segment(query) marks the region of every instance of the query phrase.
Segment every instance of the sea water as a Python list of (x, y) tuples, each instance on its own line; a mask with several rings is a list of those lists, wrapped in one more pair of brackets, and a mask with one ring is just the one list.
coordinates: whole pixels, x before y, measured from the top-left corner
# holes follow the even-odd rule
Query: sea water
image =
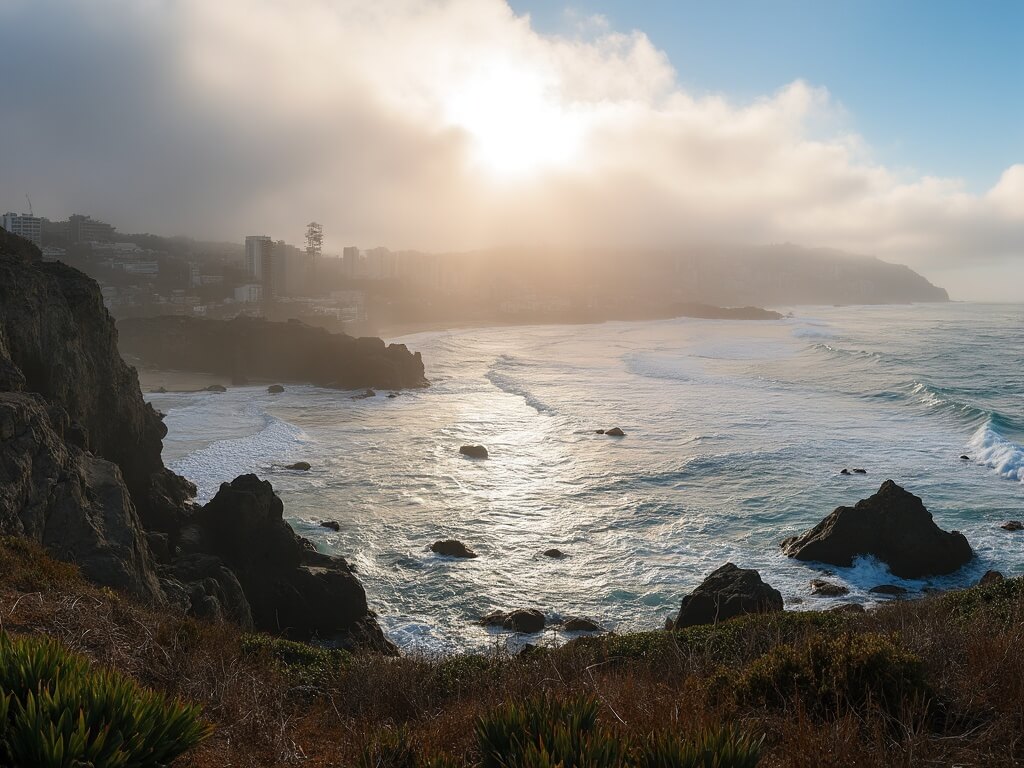
[[(1024, 307), (1018, 305), (942, 305), (792, 308), (792, 317), (773, 322), (682, 319), (653, 322), (492, 328), (423, 333), (398, 339), (423, 355), (430, 388), (355, 400), (352, 393), (291, 384), (277, 396), (260, 387), (232, 387), (225, 393), (153, 394), (146, 397), (166, 415), (165, 462), (198, 484), (200, 501), (211, 498), (221, 482), (251, 471), (271, 481), (285, 503), (285, 515), (299, 533), (353, 563), (387, 634), (404, 649), (437, 652), (483, 648), (504, 640), (475, 621), (489, 610), (536, 606), (552, 618), (584, 615), (615, 631), (658, 628), (708, 572), (729, 561), (759, 570), (795, 610), (826, 607), (835, 601), (810, 595), (809, 581), (823, 575), (850, 588), (850, 601), (871, 602), (870, 587), (895, 582), (913, 592), (971, 584), (987, 569), (1024, 574), (1024, 533), (1003, 532), (998, 524), (1024, 515)], [(799, 562), (781, 555), (779, 540), (809, 528), (836, 507), (867, 497), (888, 477), (921, 497), (940, 527), (963, 531), (976, 551), (975, 560), (953, 576), (919, 581), (900, 581), (870, 558), (845, 569)], [(458, 538), (480, 555), (471, 561), (431, 554), (432, 541)], [(458, 454), (463, 443), (484, 444), (491, 458), (477, 461)], [(280, 467), (301, 459), (313, 465), (305, 474)], [(622, 439), (595, 434), (616, 425), (627, 433)], [(566, 552), (564, 560), (542, 556), (549, 547)], [(843, 467), (865, 468), (867, 475), (841, 475)], [(323, 519), (340, 523), (338, 533), (318, 525)]]

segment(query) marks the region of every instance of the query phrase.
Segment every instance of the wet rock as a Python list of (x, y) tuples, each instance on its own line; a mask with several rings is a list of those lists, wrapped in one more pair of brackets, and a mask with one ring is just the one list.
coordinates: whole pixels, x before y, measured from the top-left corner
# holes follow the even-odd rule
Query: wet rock
[(565, 553), (560, 550), (561, 549), (553, 548), (547, 550), (543, 552), (543, 555), (550, 558), (559, 559), (565, 557)]
[(219, 393), (223, 393), (227, 391), (227, 388), (222, 385), (218, 384), (212, 384), (205, 388), (205, 391)]
[(842, 475), (850, 475), (851, 473), (849, 469), (845, 468), (840, 471), (841, 476)]
[(281, 385), (275, 384), (267, 387), (267, 392), (271, 394), (278, 394), (283, 393), (286, 389)]
[(318, 525), (336, 532), (340, 532), (341, 528), (340, 523), (336, 521), (332, 520), (322, 520)]
[(961, 454), (959, 458), (964, 461), (970, 461), (971, 459), (968, 455), (964, 454)]
[(603, 429), (596, 429), (595, 432), (596, 434), (603, 435), (605, 434), (605, 430)]
[(356, 395), (352, 396), (352, 400), (359, 400), (364, 399), (371, 398), (376, 396), (376, 392), (372, 389), (366, 389), (366, 390)]
[(1005, 523), (1000, 526), (1003, 529), (1007, 531), (1017, 531), (1024, 530), (1024, 522), (1019, 521), (1015, 520), (1012, 520)]
[(311, 469), (311, 465), (307, 462), (303, 461), (299, 461), (285, 466), (283, 467), (288, 470), (303, 471), (308, 471)]
[(510, 612), (494, 611), (481, 618), (481, 624), (488, 626), (497, 626), (517, 632), (529, 634), (539, 632), (545, 627), (546, 621), (545, 616), (537, 609), (517, 609)]
[(815, 579), (811, 581), (811, 593), (825, 597), (836, 597), (845, 595), (849, 593), (849, 589), (845, 586), (821, 579)]
[(853, 474), (858, 474), (865, 475), (867, 474), (867, 470), (863, 468), (854, 468), (851, 470)]
[(873, 587), (869, 590), (869, 593), (874, 594), (878, 594), (892, 596), (899, 596), (907, 594), (907, 590), (901, 586), (889, 584), (884, 584)]
[(476, 558), (478, 555), (461, 542), (453, 539), (435, 541), (431, 546), (431, 551), (438, 554), (451, 557), (462, 558)]
[(978, 586), (984, 586), (1004, 581), (1005, 578), (1001, 572), (994, 570), (988, 570), (981, 578), (978, 583)]
[(581, 617), (571, 617), (564, 620), (562, 627), (565, 631), (578, 632), (600, 632), (604, 630), (599, 624), (589, 619)]
[(751, 569), (742, 569), (731, 563), (727, 563), (710, 574), (693, 592), (682, 599), (680, 611), (674, 623), (675, 630), (694, 625), (716, 623), (744, 614), (783, 611), (783, 600), (779, 591), (762, 581), (758, 571)]
[(620, 437), (625, 436), (624, 432), (621, 428), (617, 427), (612, 428), (607, 430), (603, 433), (607, 436)]
[(891, 480), (886, 480), (875, 494), (851, 507), (839, 507), (813, 528), (797, 536), (787, 538), (781, 544), (784, 553), (799, 560), (820, 562), (849, 567), (858, 555), (872, 555), (888, 565), (892, 573), (901, 578), (919, 578), (932, 575), (944, 575), (956, 571), (973, 557), (973, 552), (965, 537), (957, 531), (945, 532), (937, 526), (920, 498), (906, 491)]
[(487, 459), (489, 454), (485, 446), (479, 445), (462, 445), (459, 450), (460, 454), (476, 459)]

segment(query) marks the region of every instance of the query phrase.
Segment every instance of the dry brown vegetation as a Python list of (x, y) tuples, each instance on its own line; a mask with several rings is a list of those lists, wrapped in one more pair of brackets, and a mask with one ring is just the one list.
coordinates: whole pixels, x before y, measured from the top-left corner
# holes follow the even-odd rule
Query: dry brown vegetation
[(459, 656), (439, 659), (354, 656), (241, 633), (232, 627), (210, 625), (137, 606), (121, 595), (86, 584), (71, 567), (55, 562), (24, 541), (7, 539), (0, 542), (0, 622), (9, 633), (46, 634), (165, 693), (201, 703), (215, 732), (199, 749), (178, 761), (179, 766), (358, 766), (365, 749), (400, 728), (417, 753), (452, 757), (453, 765), (473, 765), (477, 758), (472, 728), (478, 717), (503, 703), (547, 692), (556, 696), (589, 695), (601, 702), (600, 720), (617, 733), (642, 738), (653, 732), (693, 733), (705, 726), (726, 723), (763, 742), (762, 766), (813, 768), (860, 766), (1018, 766), (1024, 759), (1024, 581), (1012, 580), (985, 587), (889, 605), (868, 614), (791, 613), (743, 618), (712, 627), (601, 637), (519, 655)]

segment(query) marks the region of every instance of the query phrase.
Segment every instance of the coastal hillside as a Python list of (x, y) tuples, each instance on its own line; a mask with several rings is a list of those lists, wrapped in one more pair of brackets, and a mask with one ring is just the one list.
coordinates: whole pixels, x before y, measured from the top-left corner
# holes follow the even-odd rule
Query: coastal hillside
[(270, 484), (250, 474), (227, 480), (206, 506), (194, 504), (195, 486), (165, 467), (160, 454), (166, 430), (162, 415), (143, 400), (135, 370), (124, 363), (117, 350), (117, 332), (94, 281), (64, 264), (42, 262), (38, 248), (0, 229), (0, 534), (19, 537), (41, 546), (54, 557), (77, 565), (85, 576), (100, 585), (116, 588), (142, 602), (168, 611), (303, 639), (315, 637), (346, 647), (360, 646), (393, 653), (366, 601), (365, 592), (345, 559), (318, 554), (312, 544), (296, 535), (283, 516), (283, 505)]
[(350, 389), (371, 387), (389, 389), (425, 386), (426, 382), (422, 359), (419, 353), (410, 352), (404, 344), (386, 344), (379, 338), (368, 337), (358, 338), (307, 325), (298, 321), (274, 322), (256, 318), (238, 317), (231, 320), (211, 320), (188, 317), (163, 316), (147, 318), (125, 319), (118, 322), (120, 351), (148, 366), (165, 369), (197, 371), (222, 375), (240, 384), (252, 379), (311, 383), (320, 386)]

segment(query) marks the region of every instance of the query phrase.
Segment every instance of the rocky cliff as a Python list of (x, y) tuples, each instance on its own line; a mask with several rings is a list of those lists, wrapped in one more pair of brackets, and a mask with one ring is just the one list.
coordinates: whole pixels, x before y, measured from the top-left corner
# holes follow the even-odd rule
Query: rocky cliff
[(307, 325), (297, 321), (277, 322), (241, 317), (229, 321), (166, 316), (162, 317), (122, 320), (119, 324), (121, 351), (147, 365), (159, 368), (208, 372), (226, 376), (237, 382), (253, 379), (306, 382), (321, 386), (351, 389), (367, 387), (393, 389), (425, 386), (424, 367), (419, 353), (412, 353), (402, 344), (386, 345), (381, 339), (372, 337), (356, 338)]
[(283, 505), (269, 484), (247, 475), (225, 486), (213, 501), (201, 509), (192, 504), (195, 486), (162, 466), (161, 449), (166, 429), (159, 414), (143, 400), (135, 371), (119, 357), (115, 324), (104, 308), (98, 287), (89, 277), (60, 263), (43, 263), (35, 246), (0, 229), (0, 534), (22, 536), (42, 544), (54, 556), (77, 564), (92, 581), (126, 590), (141, 599), (212, 619), (224, 619), (299, 638), (317, 637), (344, 645), (360, 644), (391, 651), (366, 603), (365, 593), (345, 561), (319, 554), (283, 520)]

